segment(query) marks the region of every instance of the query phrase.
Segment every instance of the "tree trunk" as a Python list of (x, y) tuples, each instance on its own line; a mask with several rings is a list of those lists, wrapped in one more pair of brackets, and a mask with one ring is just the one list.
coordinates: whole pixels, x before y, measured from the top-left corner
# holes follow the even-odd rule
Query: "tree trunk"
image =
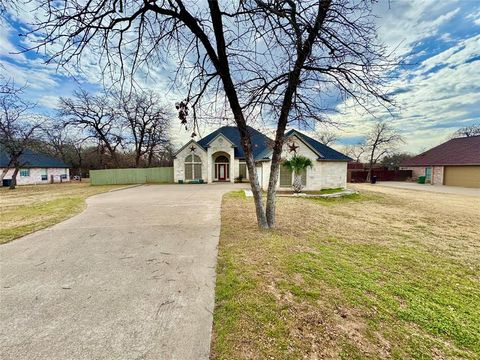
[(251, 140), (248, 131), (246, 122), (230, 72), (226, 49), (222, 19), (222, 14), (217, 1), (208, 1), (217, 48), (217, 54), (212, 45), (199, 26), (197, 20), (186, 12), (184, 20), (193, 33), (197, 35), (204, 46), (221, 78), (226, 96), (230, 104), (231, 109), (240, 134), (240, 137), (246, 157), (246, 162), (250, 177), (250, 182), (255, 204), (258, 226), (263, 229), (268, 228), (267, 219), (263, 206), (261, 188), (259, 183), (254, 160)]
[(373, 162), (373, 152), (372, 152), (369, 163), (369, 167), (367, 175), (366, 183), (367, 181), (367, 183), (371, 181), (372, 172)]
[(262, 192), (261, 187), (258, 181), (258, 176), (253, 157), (253, 153), (249, 152), (246, 157), (247, 169), (248, 167), (251, 189), (253, 194), (256, 212), (257, 217), (257, 221), (259, 228), (264, 229), (268, 228), (267, 218), (264, 209), (262, 198)]
[(9, 169), (8, 165), (7, 167), (3, 169), (0, 175), (0, 182), (2, 182), (4, 177), (5, 177)]
[(294, 176), (293, 189), (295, 193), (300, 193), (303, 187), (302, 181), (301, 174), (295, 172)]
[(274, 156), (272, 156), (272, 161), (270, 173), (269, 183), (267, 191), (266, 212), (267, 221), (269, 229), (275, 226), (276, 217), (275, 219), (276, 209), (276, 188), (277, 180), (279, 176), (280, 158), (274, 162)]
[(325, 0), (320, 2), (314, 26), (309, 32), (308, 36), (297, 51), (297, 58), (294, 67), (290, 73), (287, 87), (284, 95), (279, 117), (273, 151), (270, 177), (269, 182), (269, 187), (267, 193), (267, 204), (266, 213), (268, 225), (271, 229), (275, 226), (276, 186), (278, 179), (279, 169), (282, 150), (284, 139), (284, 135), (294, 95), (297, 90), (300, 79), (301, 72), (306, 60), (311, 53), (314, 44), (320, 30), (324, 22), (332, 0)]
[(12, 175), (11, 183), (9, 189), (12, 190), (16, 188), (17, 182), (17, 175), (19, 171), (19, 167), (17, 166), (16, 166)]

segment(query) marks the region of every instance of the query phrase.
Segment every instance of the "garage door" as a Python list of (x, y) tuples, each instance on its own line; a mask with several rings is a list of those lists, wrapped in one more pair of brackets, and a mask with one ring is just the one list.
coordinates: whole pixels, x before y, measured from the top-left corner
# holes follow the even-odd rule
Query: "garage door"
[(468, 187), (480, 188), (480, 166), (445, 166), (444, 171), (444, 185)]

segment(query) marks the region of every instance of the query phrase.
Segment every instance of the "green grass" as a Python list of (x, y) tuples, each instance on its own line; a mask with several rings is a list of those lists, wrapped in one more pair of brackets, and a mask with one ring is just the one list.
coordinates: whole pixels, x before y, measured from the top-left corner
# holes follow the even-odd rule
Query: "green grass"
[[(356, 245), (334, 240), (319, 242), (313, 239), (310, 245), (315, 252), (304, 252), (290, 255), (285, 258), (284, 270), (287, 275), (301, 274), (306, 283), (301, 287), (291, 283), (283, 284), (283, 288), (293, 287), (292, 293), (302, 301), (317, 301), (322, 295), (321, 291), (314, 292), (310, 289), (320, 289), (324, 286), (340, 289), (340, 295), (334, 300), (347, 306), (367, 311), (376, 309), (377, 314), (370, 317), (369, 327), (374, 331), (383, 321), (393, 324), (404, 333), (408, 334), (410, 325), (414, 324), (435, 338), (422, 340), (432, 346), (443, 347), (443, 341), (448, 339), (453, 342), (458, 349), (468, 349), (480, 355), (480, 331), (479, 327), (480, 313), (480, 295), (476, 270), (462, 266), (446, 258), (433, 256), (427, 252), (405, 246), (393, 248), (370, 244)], [(402, 350), (413, 358), (417, 352), (417, 343), (402, 336)], [(467, 355), (461, 351), (453, 351), (450, 355)]]
[(345, 190), (346, 189), (340, 188), (327, 188), (329, 189), (324, 189), (317, 191), (304, 191), (304, 193), (311, 194), (331, 194), (341, 192)]
[(350, 198), (320, 199), (278, 198), (278, 228), (273, 231), (260, 231), (256, 228), (252, 199), (246, 199), (238, 192), (225, 195), (222, 210), (222, 224), (217, 271), (216, 301), (212, 347), (212, 359), (301, 359), (320, 358), (369, 359), (390, 358), (395, 359), (480, 358), (480, 254), (477, 250), (479, 229), (474, 224), (480, 200), (459, 199), (438, 194), (426, 213), (421, 205), (433, 195), (363, 193)]
[(9, 190), (4, 188), (0, 190), (1, 201), (0, 204), (0, 244), (5, 243), (38, 230), (51, 226), (64, 220), (82, 211), (85, 207), (85, 199), (90, 196), (114, 189), (120, 188), (122, 186), (91, 186), (87, 183), (78, 184), (74, 183), (70, 184), (65, 184), (42, 185), (32, 186), (19, 186), (14, 190)]
[(69, 217), (73, 214), (80, 212), (84, 207), (84, 199), (80, 197), (71, 198), (57, 199), (36, 204), (19, 206), (15, 209), (3, 211), (2, 216), (6, 218), (19, 218), (26, 221), (20, 222), (20, 225), (12, 225), (0, 231), (0, 243), (4, 243), (40, 229), (50, 226), (63, 220)]

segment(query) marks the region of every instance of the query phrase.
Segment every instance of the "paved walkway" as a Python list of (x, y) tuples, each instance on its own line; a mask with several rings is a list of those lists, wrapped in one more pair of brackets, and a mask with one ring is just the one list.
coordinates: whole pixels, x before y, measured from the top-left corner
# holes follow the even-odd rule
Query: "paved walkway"
[(480, 189), (476, 188), (469, 188), (439, 185), (421, 184), (410, 182), (396, 182), (393, 181), (389, 182), (379, 182), (374, 185), (369, 186), (380, 186), (396, 188), (412, 190), (427, 191), (427, 192), (444, 193), (455, 194), (475, 196), (480, 196)]
[(88, 209), (81, 214), (53, 227), (0, 246), (0, 359), (38, 359), (208, 359), (214, 301), (215, 266), (220, 225), (220, 207), (222, 194), (240, 186), (229, 184), (216, 185), (148, 185), (99, 195), (88, 199)]

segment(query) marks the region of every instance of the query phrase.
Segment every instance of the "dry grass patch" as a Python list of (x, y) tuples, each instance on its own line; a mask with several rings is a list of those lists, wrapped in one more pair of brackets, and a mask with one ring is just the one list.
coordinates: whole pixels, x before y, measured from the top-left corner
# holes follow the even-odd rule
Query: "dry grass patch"
[(60, 222), (78, 213), (84, 209), (85, 205), (85, 199), (90, 196), (123, 186), (112, 185), (104, 186), (92, 186), (88, 183), (65, 183), (63, 184), (56, 184), (29, 186), (19, 186), (14, 190), (9, 190), (6, 188), (0, 188), (0, 244), (5, 243), (17, 238)]
[(374, 192), (360, 186), (361, 194), (345, 198), (321, 199), (278, 198), (278, 228), (274, 231), (259, 231), (256, 226), (253, 202), (236, 192), (224, 196), (222, 211), (222, 225), (217, 273), (216, 302), (212, 359), (369, 359), (383, 358), (406, 359), (478, 358), (480, 354), (480, 286), (480, 199), (456, 195), (424, 193), (383, 188)]

